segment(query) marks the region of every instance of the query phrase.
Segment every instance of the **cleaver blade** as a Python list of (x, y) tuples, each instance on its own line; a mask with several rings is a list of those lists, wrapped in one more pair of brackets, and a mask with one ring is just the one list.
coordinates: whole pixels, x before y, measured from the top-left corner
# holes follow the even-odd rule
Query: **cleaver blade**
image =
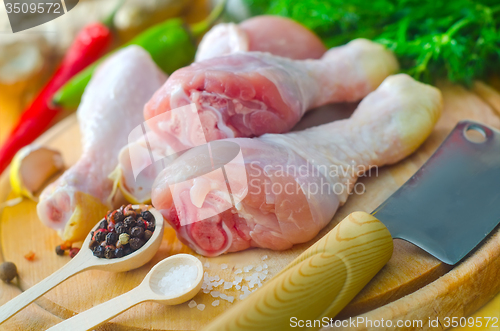
[(407, 182), (371, 214), (378, 219), (387, 227), (393, 238), (403, 239), (421, 248), (445, 263), (452, 265), (456, 264), (478, 245), (500, 222), (500, 132), (481, 124), (470, 121), (461, 121), (431, 157)]

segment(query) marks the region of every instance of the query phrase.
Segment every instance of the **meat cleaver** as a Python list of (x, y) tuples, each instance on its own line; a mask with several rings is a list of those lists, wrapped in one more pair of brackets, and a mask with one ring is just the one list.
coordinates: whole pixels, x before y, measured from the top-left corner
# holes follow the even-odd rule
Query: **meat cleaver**
[[(398, 190), (370, 214), (363, 212), (354, 212), (341, 221), (337, 226), (293, 261), (260, 289), (213, 321), (203, 330), (279, 330), (294, 329), (293, 321), (327, 321), (341, 311), (390, 259), (393, 249), (393, 237), (411, 242), (447, 264), (454, 265), (458, 263), (487, 237), (500, 221), (500, 132), (481, 124), (470, 121), (461, 121), (454, 129), (428, 161)], [(317, 329), (325, 324), (319, 323), (305, 329)]]

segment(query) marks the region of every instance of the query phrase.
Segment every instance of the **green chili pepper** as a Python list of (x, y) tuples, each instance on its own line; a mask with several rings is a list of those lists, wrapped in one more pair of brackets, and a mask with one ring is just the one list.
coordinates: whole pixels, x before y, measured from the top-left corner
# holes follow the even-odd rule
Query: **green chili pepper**
[[(142, 33), (123, 46), (136, 45), (140, 46), (146, 50), (152, 57), (154, 61), (165, 73), (170, 74), (176, 70), (189, 64), (193, 61), (196, 51), (196, 46), (195, 39), (200, 36), (209, 29), (222, 13), (226, 2), (222, 1), (204, 21), (188, 27), (181, 18), (170, 19), (151, 28)], [(52, 101), (56, 106), (66, 109), (73, 109), (77, 108), (81, 100), (82, 95), (96, 68), (108, 55), (107, 55), (75, 76), (56, 92)]]

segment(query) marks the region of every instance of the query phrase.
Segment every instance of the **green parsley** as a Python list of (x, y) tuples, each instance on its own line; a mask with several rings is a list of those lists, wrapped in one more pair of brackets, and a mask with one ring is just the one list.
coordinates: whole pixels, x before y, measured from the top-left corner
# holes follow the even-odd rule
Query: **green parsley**
[(384, 45), (396, 53), (403, 71), (422, 81), (432, 82), (440, 78), (446, 78), (451, 81), (470, 85), (474, 79), (483, 78), (494, 72), (500, 72), (500, 3), (495, 0), (374, 0), (370, 1), (356, 0), (349, 1), (333, 0), (245, 0), (253, 15), (264, 14), (271, 14), (289, 17), (303, 24), (318, 34), (328, 47), (340, 45), (359, 37), (368, 38)]

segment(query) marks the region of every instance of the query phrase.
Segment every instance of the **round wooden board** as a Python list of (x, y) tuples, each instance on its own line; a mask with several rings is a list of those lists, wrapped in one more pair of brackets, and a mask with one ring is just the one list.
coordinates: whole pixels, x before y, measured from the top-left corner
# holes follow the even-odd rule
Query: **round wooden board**
[[(400, 241), (395, 242), (395, 252), (390, 261), (365, 289), (346, 308), (338, 317), (352, 316), (368, 312), (401, 318), (420, 312), (428, 312), (417, 308), (435, 300), (446, 307), (457, 316), (463, 316), (475, 310), (499, 291), (500, 279), (491, 279), (492, 270), (499, 270), (495, 260), (500, 253), (495, 245), (487, 244), (451, 272), (449, 268), (413, 245)], [(322, 231), (315, 240), (283, 252), (255, 249), (214, 258), (199, 257), (203, 263), (209, 262), (211, 266), (205, 270), (212, 276), (217, 275), (230, 282), (235, 278), (234, 270), (250, 265), (261, 266), (266, 263), (269, 271), (268, 278), (275, 274), (316, 240), (332, 228), (349, 213), (356, 210), (371, 211), (381, 203), (410, 177), (431, 155), (459, 120), (466, 119), (476, 120), (500, 129), (500, 120), (489, 106), (474, 94), (458, 86), (442, 85), (446, 105), (444, 113), (431, 136), (415, 154), (396, 165), (380, 169), (370, 177), (361, 179), (366, 188), (365, 194), (352, 196), (344, 207), (340, 209), (329, 226)], [(53, 249), (61, 242), (56, 233), (42, 225), (36, 215), (36, 203), (26, 200), (19, 204), (2, 210), (0, 227), (1, 249), (4, 260), (13, 261), (18, 266), (20, 277), (20, 288), (25, 289), (35, 284), (68, 262), (69, 258), (57, 256)], [(67, 318), (136, 287), (154, 264), (167, 256), (181, 252), (193, 253), (178, 241), (172, 229), (166, 229), (162, 246), (151, 262), (139, 269), (124, 273), (88, 271), (71, 278), (36, 301), (39, 306), (58, 317)], [(190, 309), (187, 304), (171, 307), (153, 303), (142, 303), (105, 324), (101, 329), (124, 330), (197, 330), (233, 304), (223, 301), (215, 308), (211, 304), (215, 299), (211, 295), (200, 292), (193, 300), (206, 305), (205, 311)], [(74, 164), (80, 155), (79, 131), (76, 118), (72, 116), (60, 123), (40, 139), (39, 143), (59, 149), (63, 154), (67, 165)], [(14, 197), (11, 193), (5, 172), (0, 179), (0, 203)], [(336, 107), (338, 117), (347, 117), (353, 105), (340, 105)], [(236, 297), (235, 304), (242, 292), (233, 288), (222, 292)], [(36, 252), (36, 259), (31, 262), (22, 257), (30, 251)], [(461, 293), (468, 295), (466, 307)], [(228, 264), (228, 269), (222, 269), (221, 264)], [(59, 319), (55, 318), (47, 323), (55, 323)], [(265, 255), (269, 256), (267, 260), (260, 259)], [(442, 282), (451, 277), (452, 281)]]

